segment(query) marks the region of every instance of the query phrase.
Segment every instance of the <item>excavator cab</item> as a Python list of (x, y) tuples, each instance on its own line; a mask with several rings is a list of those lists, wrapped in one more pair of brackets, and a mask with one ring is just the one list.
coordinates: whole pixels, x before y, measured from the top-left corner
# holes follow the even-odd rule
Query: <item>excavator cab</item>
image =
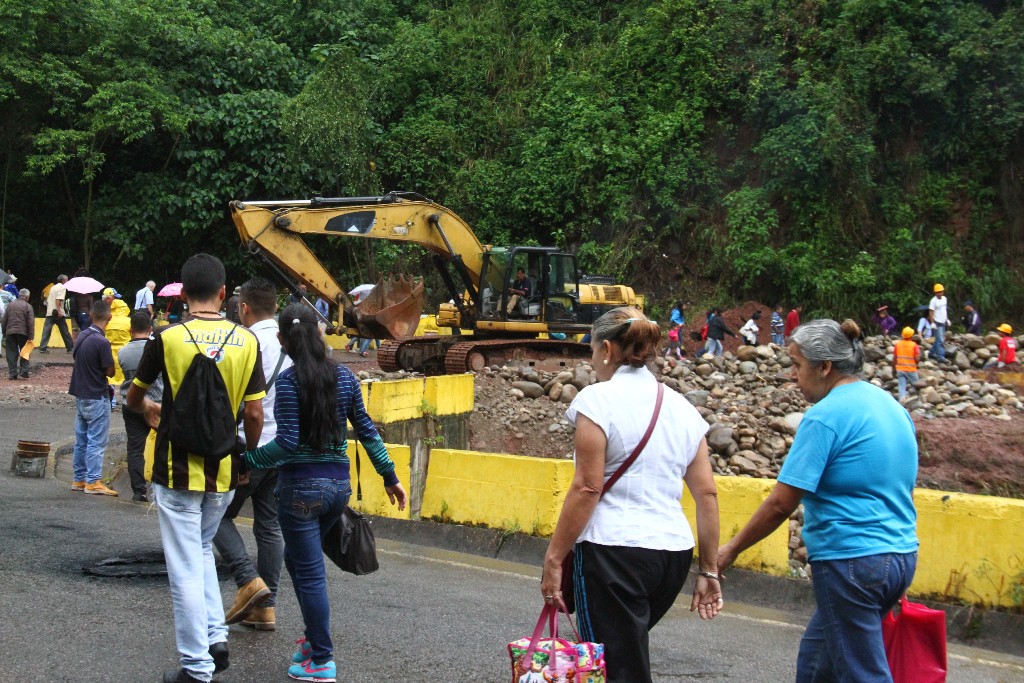
[[(477, 315), (480, 320), (532, 323), (555, 323), (572, 324), (577, 322), (576, 311), (579, 299), (579, 293), (574, 256), (543, 247), (513, 247), (508, 249), (492, 248), (484, 253)], [(525, 287), (516, 280), (520, 271), (524, 275)], [(529, 293), (523, 297), (514, 291), (526, 289)]]

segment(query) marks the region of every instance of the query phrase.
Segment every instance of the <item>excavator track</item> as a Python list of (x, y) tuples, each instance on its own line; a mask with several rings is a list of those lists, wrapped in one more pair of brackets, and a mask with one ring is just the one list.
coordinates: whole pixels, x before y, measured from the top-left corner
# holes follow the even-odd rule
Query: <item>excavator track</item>
[(475, 372), (492, 365), (503, 365), (511, 361), (532, 365), (539, 369), (553, 371), (573, 365), (579, 361), (591, 358), (591, 350), (588, 345), (566, 340), (542, 339), (522, 339), (516, 340), (495, 339), (483, 340), (459, 341), (451, 346), (445, 356), (445, 368), (448, 374), (460, 374), (466, 372)]
[(510, 362), (532, 365), (542, 370), (559, 370), (590, 358), (591, 351), (588, 345), (566, 340), (538, 339), (470, 339), (460, 336), (423, 336), (401, 341), (397, 340), (384, 340), (376, 356), (380, 368), (386, 372), (396, 372), (402, 370), (432, 375), (441, 374), (461, 374), (467, 372), (476, 372), (489, 365), (503, 365)]

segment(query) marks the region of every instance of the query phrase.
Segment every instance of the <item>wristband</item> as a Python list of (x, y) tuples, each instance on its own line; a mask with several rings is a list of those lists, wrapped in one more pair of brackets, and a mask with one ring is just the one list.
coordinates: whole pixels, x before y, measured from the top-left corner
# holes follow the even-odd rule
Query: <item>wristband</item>
[(706, 578), (715, 580), (721, 582), (722, 579), (718, 573), (705, 571), (700, 569), (697, 574)]

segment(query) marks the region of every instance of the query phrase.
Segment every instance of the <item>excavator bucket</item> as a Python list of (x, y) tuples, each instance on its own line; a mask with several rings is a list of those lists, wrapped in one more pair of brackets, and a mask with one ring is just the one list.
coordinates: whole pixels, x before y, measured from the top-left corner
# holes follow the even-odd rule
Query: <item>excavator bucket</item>
[(401, 275), (382, 277), (370, 293), (358, 306), (346, 311), (346, 323), (359, 330), (359, 335), (364, 338), (404, 340), (414, 336), (418, 325), (423, 307), (424, 293), (424, 278), (408, 277)]

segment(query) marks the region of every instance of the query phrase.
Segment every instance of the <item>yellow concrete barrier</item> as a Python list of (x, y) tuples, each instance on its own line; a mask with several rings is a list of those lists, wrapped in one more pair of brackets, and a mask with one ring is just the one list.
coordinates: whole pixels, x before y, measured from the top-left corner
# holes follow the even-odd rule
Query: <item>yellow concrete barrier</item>
[[(368, 514), (399, 519), (408, 519), (410, 515), (410, 506), (403, 511), (399, 511), (397, 505), (392, 505), (384, 488), (383, 481), (374, 469), (371, 461), (362, 446), (357, 441), (349, 440), (347, 452), (350, 460), (350, 472), (352, 491), (350, 506)], [(410, 447), (403, 445), (387, 444), (387, 450), (395, 466), (398, 478), (408, 493), (410, 477)], [(357, 500), (358, 482), (361, 482), (362, 500)], [(360, 462), (358, 476), (356, 458), (357, 448)]]
[(1009, 607), (1024, 605), (1024, 500), (1002, 498), (917, 489), (915, 493), (920, 546), (916, 576), (911, 589), (912, 594), (982, 605)]
[(574, 467), (571, 461), (436, 448), (432, 450), (421, 513), (423, 517), (466, 524), (477, 524), (499, 529), (514, 530), (529, 534), (550, 535), (554, 530), (567, 489), (572, 479)]
[[(753, 513), (768, 496), (775, 485), (775, 480), (725, 476), (715, 476), (719, 508), (720, 540), (724, 543), (734, 537), (750, 519)], [(736, 561), (736, 566), (779, 576), (789, 576), (789, 537), (788, 524), (783, 524), (765, 539), (742, 553)], [(684, 511), (696, 539), (696, 514), (695, 503), (688, 489), (685, 488), (683, 502)]]

